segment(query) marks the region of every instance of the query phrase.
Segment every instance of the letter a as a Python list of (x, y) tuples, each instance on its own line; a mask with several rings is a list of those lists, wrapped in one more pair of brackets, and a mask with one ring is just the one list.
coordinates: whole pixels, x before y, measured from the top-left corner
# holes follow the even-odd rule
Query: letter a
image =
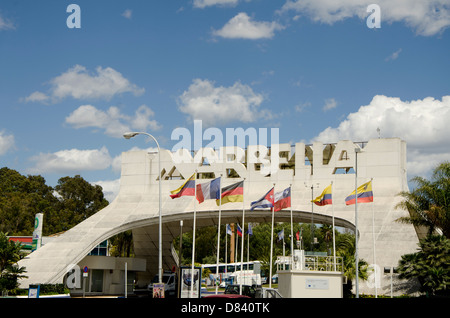
[(381, 10), (378, 4), (370, 4), (367, 8), (366, 12), (371, 12), (366, 21), (367, 27), (372, 29), (375, 28), (381, 28)]
[(71, 264), (67, 266), (67, 271), (66, 286), (70, 289), (77, 288), (81, 288), (81, 284), (80, 279), (81, 275), (81, 271), (78, 265), (75, 265)]
[(79, 5), (75, 4), (70, 4), (67, 8), (66, 12), (71, 13), (73, 13), (67, 17), (66, 23), (68, 28), (81, 28), (81, 10)]

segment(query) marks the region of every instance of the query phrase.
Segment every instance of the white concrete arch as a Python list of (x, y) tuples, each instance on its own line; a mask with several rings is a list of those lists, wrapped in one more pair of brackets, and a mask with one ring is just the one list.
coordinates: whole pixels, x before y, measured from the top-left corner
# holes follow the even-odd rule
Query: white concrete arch
[[(360, 233), (359, 256), (371, 264), (373, 252), (373, 236), (376, 240), (377, 263), (382, 268), (386, 266), (395, 266), (402, 255), (416, 251), (418, 239), (413, 226), (394, 222), (398, 217), (405, 216), (408, 212), (394, 208), (401, 199), (397, 194), (408, 189), (406, 171), (406, 143), (398, 138), (370, 140), (362, 146), (347, 140), (327, 145), (317, 142), (311, 145), (297, 143), (294, 148), (287, 144), (275, 145), (266, 153), (266, 157), (258, 157), (257, 147), (253, 146), (245, 150), (237, 147), (224, 147), (217, 151), (197, 151), (193, 158), (185, 149), (175, 153), (161, 149), (161, 171), (158, 171), (158, 154), (139, 151), (122, 153), (121, 189), (115, 200), (105, 208), (20, 261), (20, 266), (25, 266), (29, 278), (21, 281), (22, 288), (35, 283), (61, 283), (68, 265), (78, 263), (94, 246), (113, 235), (129, 229), (133, 230), (135, 250), (146, 250), (149, 272), (153, 272), (157, 237), (157, 225), (159, 215), (158, 176), (161, 175), (162, 191), (163, 247), (164, 263), (169, 267), (171, 263), (170, 242), (179, 232), (179, 221), (183, 218), (185, 231), (189, 226), (194, 208), (194, 197), (169, 198), (170, 191), (179, 187), (183, 181), (179, 178), (189, 178), (197, 169), (199, 177), (222, 177), (222, 187), (244, 179), (244, 203), (229, 203), (222, 206), (222, 224), (241, 219), (243, 204), (248, 211), (250, 202), (258, 199), (275, 185), (275, 191), (280, 191), (291, 185), (292, 203), (295, 221), (310, 222), (311, 198), (319, 195), (326, 186), (333, 182), (333, 206), (314, 207), (314, 223), (329, 222), (333, 209), (337, 226), (352, 227), (355, 220), (354, 206), (346, 206), (344, 200), (355, 188), (355, 174), (349, 173), (355, 169), (355, 149), (362, 150), (358, 155), (358, 185), (373, 179), (374, 203), (358, 204), (358, 229)], [(217, 223), (217, 207), (213, 199), (196, 205), (198, 226)], [(270, 211), (249, 211), (246, 215), (246, 222), (271, 221)], [(290, 222), (289, 211), (281, 211), (276, 214), (277, 222)], [(271, 173), (260, 173), (266, 170), (261, 164), (271, 165)], [(203, 159), (205, 152), (209, 157), (208, 165), (204, 164)], [(211, 179), (198, 179), (201, 184)], [(373, 211), (375, 224), (371, 226)], [(366, 291), (360, 287), (361, 293)]]

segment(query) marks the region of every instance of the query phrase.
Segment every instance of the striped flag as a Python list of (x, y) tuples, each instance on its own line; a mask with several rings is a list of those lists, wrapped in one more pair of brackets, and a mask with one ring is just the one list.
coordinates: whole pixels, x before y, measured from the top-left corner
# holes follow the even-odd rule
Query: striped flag
[(191, 177), (184, 182), (178, 189), (171, 191), (171, 195), (170, 196), (172, 199), (177, 198), (183, 196), (194, 196), (195, 194), (195, 172)]
[(209, 199), (219, 199), (220, 191), (220, 177), (213, 180), (212, 181), (197, 185), (197, 199), (199, 203), (201, 203)]
[[(235, 183), (226, 187), (222, 188), (221, 203), (223, 204), (231, 202), (243, 202), (243, 187), (244, 183), (245, 182), (242, 181)], [(216, 204), (220, 206), (220, 200), (216, 198)]]
[(284, 190), (280, 192), (275, 193), (274, 200), (275, 200), (274, 207), (274, 211), (279, 211), (285, 208), (291, 207), (291, 188), (289, 187)]
[(242, 236), (242, 230), (240, 226), (239, 225), (238, 223), (237, 225), (237, 233), (241, 238)]
[(354, 191), (345, 199), (346, 205), (350, 205), (355, 204), (355, 199), (357, 196), (357, 201), (358, 203), (362, 203), (373, 202), (372, 181), (370, 181), (366, 183), (357, 188), (357, 194), (355, 197), (355, 191)]
[(313, 202), (317, 205), (320, 206), (329, 205), (327, 204), (332, 204), (332, 188), (331, 184), (327, 187), (326, 187), (320, 195), (311, 202)]
[(226, 228), (226, 232), (228, 235), (232, 235), (232, 231), (229, 223), (228, 225), (227, 223)]
[(253, 210), (256, 208), (270, 208), (274, 206), (274, 188), (270, 189), (265, 195), (258, 200), (251, 203), (251, 210)]

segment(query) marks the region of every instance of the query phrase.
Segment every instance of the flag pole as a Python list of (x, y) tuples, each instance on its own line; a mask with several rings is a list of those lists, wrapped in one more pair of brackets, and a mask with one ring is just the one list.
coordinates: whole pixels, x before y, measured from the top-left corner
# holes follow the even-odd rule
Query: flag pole
[(224, 269), (226, 274), (227, 272), (227, 264), (228, 260), (227, 255), (227, 246), (228, 242), (227, 244), (228, 239), (227, 241), (228, 231), (227, 233), (228, 229), (228, 224), (226, 224), (225, 239), (226, 237), (225, 246), (225, 269)]
[(247, 237), (247, 264), (249, 261), (249, 246), (250, 248), (249, 244), (250, 228), (251, 227), (250, 223), (248, 223), (248, 227), (246, 228), (248, 228), (247, 233), (248, 234)]
[[(291, 256), (292, 260), (293, 260), (294, 255), (294, 247), (293, 242), (294, 238), (293, 233), (293, 217), (292, 200), (292, 184), (290, 184), (290, 194), (291, 198), (290, 211), (291, 231)], [(293, 261), (290, 263), (292, 268)]]
[(284, 243), (284, 228), (283, 231), (283, 270), (287, 269), (286, 268), (286, 264), (285, 260), (286, 254), (285, 248), (286, 250)]
[[(374, 281), (375, 285), (375, 298), (377, 298), (377, 269), (376, 258), (375, 239), (374, 214), (374, 204), (372, 200), (372, 224), (373, 242), (373, 251), (374, 267), (374, 271), (375, 277)], [(373, 178), (371, 178), (371, 184), (373, 188), (373, 184), (372, 182)]]
[[(272, 280), (272, 263), (273, 245), (273, 239), (274, 221), (274, 205), (272, 205), (272, 217), (271, 234), (271, 238), (270, 255), (269, 274), (269, 288), (271, 288)], [(275, 187), (275, 182), (273, 185), (274, 189)]]
[(314, 221), (314, 204), (313, 199), (314, 201), (314, 194), (313, 196), (314, 190), (313, 192), (314, 186), (315, 185), (311, 184), (311, 231), (311, 250), (313, 253), (314, 249), (314, 226), (315, 228)]
[[(242, 207), (243, 211), (242, 222), (241, 235), (242, 233), (241, 248), (241, 270), (240, 289), (240, 295), (242, 295), (242, 277), (244, 276), (243, 271), (243, 255), (244, 251), (245, 231), (245, 194), (244, 196), (245, 187), (243, 187), (243, 203)], [(245, 177), (243, 185), (245, 185)]]
[[(250, 223), (248, 223), (247, 228), (247, 270), (249, 270), (249, 250), (250, 246), (249, 243), (250, 231), (250, 227), (251, 227)], [(247, 276), (246, 277), (247, 279)]]
[(235, 274), (237, 270), (237, 266), (238, 258), (237, 260), (238, 246), (238, 237), (239, 239), (238, 230), (238, 223), (236, 223), (236, 227), (235, 232), (236, 232), (235, 237), (235, 249), (234, 254), (235, 252), (234, 261), (234, 268)]
[[(222, 173), (221, 175), (219, 185), (219, 216), (218, 225), (217, 244), (217, 250), (216, 269), (216, 274), (217, 276), (216, 281), (216, 285), (215, 294), (219, 293), (218, 292), (218, 281), (220, 277), (219, 270), (219, 261), (220, 241), (220, 237), (221, 217), (221, 181)], [(225, 230), (225, 235), (227, 235), (226, 232)]]
[(191, 274), (191, 283), (190, 298), (193, 298), (194, 280), (194, 268), (195, 252), (195, 248), (196, 228), (196, 211), (197, 191), (196, 186), (197, 170), (195, 170), (194, 185), (194, 211), (193, 230), (193, 235), (192, 254)]
[(358, 195), (357, 191), (358, 187), (357, 183), (358, 171), (358, 153), (360, 152), (359, 148), (355, 148), (355, 282), (356, 294), (356, 298), (359, 298), (359, 278), (358, 257), (358, 228), (357, 211)]
[[(332, 216), (333, 228), (333, 247), (334, 267), (334, 271), (336, 271), (336, 255), (335, 238), (335, 223), (334, 206), (334, 202), (332, 202), (332, 212), (333, 218)], [(331, 181), (331, 192), (333, 195), (333, 181)]]

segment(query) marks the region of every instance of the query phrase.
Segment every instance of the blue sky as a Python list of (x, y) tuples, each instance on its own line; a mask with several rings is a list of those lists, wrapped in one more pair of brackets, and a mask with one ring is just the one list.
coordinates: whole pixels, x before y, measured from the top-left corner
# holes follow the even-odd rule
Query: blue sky
[[(144, 150), (155, 145), (143, 137), (127, 141), (121, 137), (124, 131), (135, 130), (151, 132), (164, 148), (171, 149), (178, 142), (171, 140), (171, 133), (177, 127), (193, 128), (192, 119), (201, 119), (205, 127), (230, 128), (264, 128), (279, 127), (280, 143), (321, 141), (334, 142), (343, 139), (359, 141), (378, 137), (377, 127), (382, 137), (400, 137), (408, 142), (408, 176), (427, 175), (434, 165), (450, 158), (450, 85), (450, 0), (423, 1), (269, 0), (110, 1), (101, 0), (43, 1), (6, 0), (0, 3), (0, 165), (15, 169), (24, 174), (41, 174), (51, 186), (62, 176), (79, 174), (90, 182), (99, 182), (109, 194), (117, 191), (117, 182), (120, 175), (120, 153), (136, 147)], [(72, 2), (81, 8), (81, 28), (68, 28), (66, 21), (71, 13), (65, 11)], [(369, 28), (367, 6), (373, 2), (380, 7), (381, 28)]]

